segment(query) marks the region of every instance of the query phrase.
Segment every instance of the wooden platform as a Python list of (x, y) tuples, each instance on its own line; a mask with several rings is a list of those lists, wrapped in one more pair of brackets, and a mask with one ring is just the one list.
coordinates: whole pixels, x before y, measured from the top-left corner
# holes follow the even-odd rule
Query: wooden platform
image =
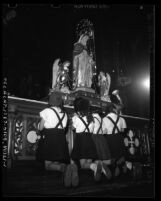
[(79, 170), (80, 180), (80, 185), (76, 188), (72, 188), (66, 189), (62, 184), (62, 178), (61, 173), (52, 171), (45, 171), (40, 165), (33, 162), (27, 163), (27, 160), (23, 164), (16, 166), (11, 170), (7, 170), (3, 174), (2, 192), (4, 197), (49, 197), (65, 196), (66, 197), (70, 196), (71, 197), (89, 196), (100, 197), (145, 197), (154, 197), (154, 186), (153, 181), (151, 177), (143, 176), (143, 178), (139, 180), (134, 180), (129, 174), (110, 181), (107, 181), (105, 177), (102, 176), (102, 179), (100, 183), (96, 183), (94, 180), (92, 171), (88, 170)]

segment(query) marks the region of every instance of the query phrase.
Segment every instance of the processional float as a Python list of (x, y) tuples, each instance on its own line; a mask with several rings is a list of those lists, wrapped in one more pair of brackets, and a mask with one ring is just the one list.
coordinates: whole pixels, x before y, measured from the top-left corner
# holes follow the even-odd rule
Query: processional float
[[(111, 77), (109, 73), (101, 71), (99, 73), (97, 72), (96, 61), (95, 40), (93, 23), (86, 19), (82, 19), (78, 24), (76, 30), (77, 40), (73, 47), (73, 62), (68, 61), (62, 62), (60, 58), (56, 59), (53, 64), (52, 73), (52, 87), (50, 90), (49, 97), (52, 92), (58, 91), (61, 92), (65, 104), (69, 105), (73, 105), (73, 102), (76, 97), (83, 97), (89, 99), (91, 106), (99, 108), (103, 108), (107, 106), (112, 104), (111, 102), (109, 93), (111, 84)], [(113, 93), (118, 99), (122, 105), (122, 101), (118, 93)], [(95, 89), (98, 88), (99, 92)], [(71, 74), (71, 77), (68, 75)]]

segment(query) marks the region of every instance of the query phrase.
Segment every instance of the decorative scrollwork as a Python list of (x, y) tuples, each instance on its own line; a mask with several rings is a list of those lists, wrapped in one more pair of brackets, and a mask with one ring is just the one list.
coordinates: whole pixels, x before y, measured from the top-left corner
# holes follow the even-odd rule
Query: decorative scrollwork
[(35, 154), (35, 152), (37, 148), (37, 143), (40, 138), (40, 135), (38, 130), (39, 118), (28, 118), (27, 121), (27, 132), (26, 139), (27, 137), (26, 150), (26, 154), (30, 156), (34, 156)]
[(40, 119), (38, 118), (34, 118), (36, 117), (32, 118), (34, 117), (28, 117), (27, 120), (27, 134), (29, 130), (36, 130), (37, 131), (38, 130), (38, 126), (37, 126), (39, 122)]
[(32, 144), (36, 143), (36, 142), (38, 138), (37, 133), (34, 131), (29, 131), (27, 135), (27, 138), (28, 142)]
[(140, 144), (139, 140), (136, 136), (134, 132), (131, 130), (129, 130), (128, 134), (127, 132), (127, 137), (124, 138), (124, 143), (127, 148), (128, 146), (128, 151), (131, 155), (135, 155), (136, 151), (137, 153), (137, 148), (138, 148)]
[(148, 132), (147, 134), (145, 130), (141, 130), (140, 132), (141, 146), (142, 144), (141, 149), (143, 155), (148, 155), (148, 148), (147, 139), (146, 135), (148, 135)]
[(17, 120), (16, 118), (15, 124), (15, 128), (14, 143), (14, 154), (17, 155), (21, 155), (22, 147), (22, 143), (23, 133), (24, 127), (22, 118), (18, 118)]

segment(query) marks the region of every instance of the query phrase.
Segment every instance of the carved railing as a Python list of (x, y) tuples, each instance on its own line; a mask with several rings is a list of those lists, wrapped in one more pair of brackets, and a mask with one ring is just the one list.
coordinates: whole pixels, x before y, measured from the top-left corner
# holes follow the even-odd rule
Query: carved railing
[[(7, 168), (12, 168), (12, 161), (21, 160), (35, 160), (35, 150), (36, 152), (38, 137), (34, 144), (29, 142), (27, 138), (28, 134), (32, 132), (39, 136), (38, 125), (40, 119), (39, 116), (39, 112), (47, 106), (47, 102), (26, 99), (8, 96), (8, 138), (7, 142), (8, 144), (7, 152)], [(133, 130), (139, 138), (141, 145), (139, 151), (142, 156), (148, 157), (150, 154), (150, 139), (151, 133), (149, 133), (148, 124), (149, 123), (148, 119), (145, 119), (137, 117), (128, 116), (124, 115), (129, 129)], [(71, 151), (73, 144), (73, 134), (69, 127), (67, 135), (67, 139), (69, 144), (69, 150)], [(64, 105), (68, 113), (73, 113), (73, 107), (68, 105)]]
[(42, 109), (46, 107), (47, 103), (38, 101), (36, 101), (25, 99), (14, 97), (9, 96), (8, 99), (8, 162), (8, 167), (12, 166), (11, 165), (11, 161), (14, 160), (24, 160), (31, 159), (31, 160), (35, 159), (35, 157), (36, 143), (29, 143), (27, 139), (27, 135), (30, 131), (34, 131), (38, 134), (38, 129), (37, 129), (39, 121), (39, 113)]

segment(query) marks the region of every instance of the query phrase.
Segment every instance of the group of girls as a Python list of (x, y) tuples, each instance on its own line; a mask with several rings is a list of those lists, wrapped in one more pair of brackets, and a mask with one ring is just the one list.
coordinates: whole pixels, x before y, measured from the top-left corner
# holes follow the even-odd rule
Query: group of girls
[[(125, 147), (123, 143), (123, 138), (122, 133), (126, 127), (126, 123), (124, 119), (118, 115), (118, 110), (117, 105), (112, 104), (106, 109), (105, 113), (100, 114), (97, 112), (92, 112), (89, 101), (86, 99), (80, 98), (76, 98), (74, 102), (74, 114), (70, 119), (63, 107), (62, 95), (58, 92), (53, 92), (49, 98), (49, 107), (44, 109), (40, 113), (41, 120), (39, 125), (39, 129), (41, 133), (41, 138), (38, 143), (37, 158), (44, 161), (46, 171), (47, 170), (54, 170), (61, 171), (63, 176), (63, 182), (65, 187), (75, 187), (79, 185), (79, 169), (90, 169), (93, 173), (94, 178), (97, 182), (101, 180), (101, 176), (105, 175), (108, 180), (119, 175), (121, 170), (126, 174), (127, 168), (125, 158)], [(70, 123), (73, 134), (73, 144), (71, 154), (69, 151), (66, 133)]]

